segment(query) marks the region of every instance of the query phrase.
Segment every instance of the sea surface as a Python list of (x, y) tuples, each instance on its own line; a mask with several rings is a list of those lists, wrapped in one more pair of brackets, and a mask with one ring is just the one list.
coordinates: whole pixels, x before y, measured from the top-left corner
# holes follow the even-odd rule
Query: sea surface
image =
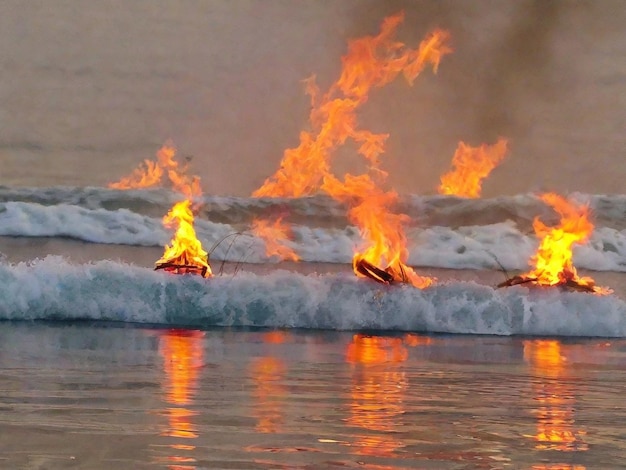
[[(586, 470), (622, 468), (626, 459), (623, 394), (626, 384), (626, 132), (625, 10), (620, 2), (545, 2), (367, 1), (319, 2), (267, 0), (188, 1), (31, 2), (5, 0), (0, 9), (0, 165), (0, 467), (31, 469), (93, 468), (258, 469), (367, 468)], [(376, 33), (383, 17), (405, 10), (399, 39), (416, 45), (433, 26), (450, 29), (454, 52), (442, 61), (437, 75), (423, 73), (412, 87), (399, 81), (373, 93), (359, 116), (365, 128), (390, 135), (381, 162), (400, 198), (392, 210), (407, 215), (408, 265), (437, 281), (423, 291), (406, 285), (387, 286), (354, 276), (350, 264), (354, 252), (364, 246), (343, 205), (323, 195), (291, 199), (249, 197), (277, 168), (284, 149), (296, 146), (299, 131), (307, 128), (309, 104), (301, 81), (315, 73), (322, 87), (335, 80), (348, 38)], [(120, 191), (108, 187), (154, 154), (170, 138), (193, 174), (199, 175), (203, 192), (195, 217), (196, 234), (209, 254), (214, 277), (176, 276), (153, 268), (173, 234), (161, 219), (182, 196), (166, 187)], [(588, 242), (574, 247), (574, 266), (613, 294), (599, 295), (522, 285), (498, 289), (500, 282), (530, 269), (529, 260), (538, 246), (533, 220), (556, 225), (558, 217), (538, 196), (552, 190), (589, 207), (595, 228)], [(500, 136), (509, 139), (509, 154), (485, 181), (481, 199), (435, 195), (439, 176), (448, 170), (457, 142), (490, 143)], [(289, 243), (302, 262), (283, 262), (265, 253), (264, 243), (249, 230), (253, 220), (283, 216), (294, 236)], [(350, 163), (349, 148), (340, 150), (336, 171)]]
[(300, 330), (166, 329), (91, 324), (5, 323), (0, 325), (0, 381), (2, 389), (0, 464), (5, 468), (39, 468), (304, 469), (331, 468), (422, 469), (610, 469), (623, 467), (625, 409), (622, 395), (626, 366), (625, 340), (368, 333)]

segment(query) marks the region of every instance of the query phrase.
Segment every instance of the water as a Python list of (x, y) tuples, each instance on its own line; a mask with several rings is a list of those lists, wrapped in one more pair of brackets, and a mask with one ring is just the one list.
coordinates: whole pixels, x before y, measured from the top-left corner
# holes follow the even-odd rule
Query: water
[(559, 340), (555, 339), (375, 334), (371, 336), (336, 332), (216, 330), (203, 331), (105, 327), (78, 324), (65, 326), (5, 324), (0, 325), (3, 409), (0, 425), (3, 435), (1, 463), (8, 468), (159, 468), (380, 468), (469, 469), (527, 468), (542, 469), (622, 468), (624, 450), (624, 409), (620, 389), (625, 380), (626, 343), (622, 340)]
[[(0, 7), (0, 172), (0, 466), (10, 468), (403, 468), (521, 468), (570, 470), (622, 468), (625, 456), (622, 400), (626, 319), (626, 214), (624, 138), (626, 84), (624, 10), (620, 2), (479, 2), (400, 0), (184, 2), (114, 0), (83, 5), (64, 0), (48, 3), (5, 0)], [(376, 33), (381, 19), (402, 9), (406, 14), (399, 39), (415, 46), (433, 26), (451, 30), (454, 53), (444, 58), (437, 74), (423, 73), (411, 88), (400, 80), (373, 92), (358, 118), (365, 129), (390, 134), (381, 164), (401, 196), (395, 210), (407, 214), (408, 264), (438, 282), (422, 291), (406, 286), (384, 286), (354, 277), (349, 262), (363, 240), (347, 219), (345, 207), (323, 196), (284, 200), (250, 198), (307, 126), (309, 106), (301, 80), (315, 74), (323, 89), (336, 79), (348, 38)], [(160, 220), (180, 196), (166, 188), (124, 191), (106, 188), (153, 154), (169, 138), (200, 178), (204, 195), (194, 223), (217, 276), (209, 280), (152, 270), (172, 235)], [(554, 190), (590, 207), (595, 229), (588, 243), (574, 248), (574, 263), (581, 273), (614, 290), (610, 296), (525, 287), (495, 288), (504, 277), (525, 271), (539, 243), (531, 226), (536, 216), (549, 225), (558, 221), (536, 194)], [(494, 142), (499, 136), (509, 139), (510, 152), (484, 183), (482, 199), (470, 200), (433, 195), (458, 143)], [(290, 245), (303, 263), (278, 263), (248, 229), (254, 218), (287, 215), (295, 236)], [(333, 170), (352, 171), (349, 146), (338, 153)]]

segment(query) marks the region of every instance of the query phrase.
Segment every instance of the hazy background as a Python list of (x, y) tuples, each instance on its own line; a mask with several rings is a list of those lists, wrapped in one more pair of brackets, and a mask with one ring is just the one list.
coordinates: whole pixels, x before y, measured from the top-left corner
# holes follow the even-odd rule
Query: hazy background
[(2, 0), (0, 8), (0, 185), (103, 185), (131, 171), (143, 158), (151, 158), (165, 139), (172, 138), (182, 154), (193, 157), (192, 164), (208, 194), (248, 195), (276, 170), (284, 149), (298, 145), (298, 132), (308, 124), (308, 102), (301, 81), (314, 73), (324, 90), (337, 78), (347, 39), (376, 34), (383, 17), (404, 9), (406, 17), (397, 37), (413, 47), (435, 26), (451, 30), (454, 53), (443, 59), (437, 76), (425, 71), (410, 88), (402, 79), (372, 93), (370, 101), (362, 108), (361, 123), (375, 132), (390, 132), (384, 165), (390, 172), (390, 184), (403, 193), (433, 193), (460, 139), (475, 144), (494, 141), (499, 136), (510, 138), (510, 153), (484, 185), (484, 195), (510, 194), (545, 189), (623, 194), (626, 170), (626, 1), (485, 0), (481, 1), (307, 0), (101, 0), (94, 2), (71, 0)]

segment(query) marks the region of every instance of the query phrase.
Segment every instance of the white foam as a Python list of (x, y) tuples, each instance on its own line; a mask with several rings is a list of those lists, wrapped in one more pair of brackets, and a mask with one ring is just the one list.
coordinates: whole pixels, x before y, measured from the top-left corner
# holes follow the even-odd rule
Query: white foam
[(232, 277), (205, 279), (195, 276), (178, 276), (135, 266), (107, 261), (81, 265), (71, 264), (59, 257), (49, 257), (29, 264), (0, 264), (0, 320), (52, 320), (69, 321), (83, 319), (172, 325), (285, 327), (345, 330), (364, 329), (475, 334), (626, 337), (626, 303), (617, 297), (562, 292), (557, 289), (530, 290), (521, 286), (498, 290), (471, 282), (451, 282), (420, 290), (407, 286), (385, 286), (349, 275), (305, 275), (280, 270), (267, 275), (258, 275), (244, 272)]
[[(162, 246), (170, 240), (172, 233), (163, 227), (161, 219), (137, 214), (126, 209), (110, 211), (103, 209), (90, 209), (69, 205), (46, 206), (35, 203), (8, 202), (0, 205), (0, 235), (35, 237), (66, 237), (97, 243), (149, 246)], [(495, 224), (454, 228), (437, 226), (411, 229), (407, 234), (409, 245), (409, 264), (414, 266), (462, 269), (498, 269), (502, 264), (506, 269), (523, 270), (528, 269), (528, 261), (539, 243), (534, 236), (520, 232), (512, 221)], [(350, 263), (355, 250), (364, 247), (356, 227), (347, 227), (343, 229), (293, 226), (294, 240), (287, 244), (298, 253), (304, 262)], [(589, 244), (574, 247), (574, 262), (577, 267), (592, 270), (626, 272), (626, 230), (601, 227), (594, 232)], [(219, 244), (212, 255), (212, 259), (258, 263), (277, 261), (266, 256), (263, 242), (247, 232), (235, 237), (231, 237)], [(207, 250), (227, 236), (238, 232), (234, 227), (197, 218), (195, 223), (198, 236)]]

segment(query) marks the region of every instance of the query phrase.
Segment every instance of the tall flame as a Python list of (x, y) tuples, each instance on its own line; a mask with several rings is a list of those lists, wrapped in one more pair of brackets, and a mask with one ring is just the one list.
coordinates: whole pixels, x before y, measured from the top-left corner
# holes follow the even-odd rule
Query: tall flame
[(174, 190), (183, 194), (186, 199), (176, 203), (163, 219), (164, 226), (176, 228), (175, 234), (169, 245), (166, 245), (164, 255), (155, 263), (156, 268), (179, 274), (190, 273), (200, 274), (204, 277), (210, 277), (212, 272), (208, 262), (208, 253), (204, 251), (194, 229), (194, 217), (192, 209), (192, 200), (198, 199), (202, 194), (199, 177), (186, 175), (188, 170), (187, 165), (180, 165), (176, 158), (176, 150), (172, 142), (168, 141), (157, 153), (157, 161), (144, 160), (143, 165), (134, 170), (129, 176), (123, 178), (118, 182), (109, 184), (110, 188), (121, 189), (145, 188), (161, 184), (165, 175)]
[(367, 101), (369, 91), (374, 87), (381, 87), (393, 80), (401, 72), (410, 84), (429, 63), (436, 72), (441, 57), (452, 51), (446, 44), (450, 36), (446, 31), (436, 30), (423, 40), (417, 49), (411, 49), (394, 39), (395, 30), (404, 18), (403, 12), (384, 19), (378, 36), (367, 36), (349, 42), (348, 52), (342, 59), (342, 69), (340, 77), (322, 97), (313, 77), (305, 81), (307, 91), (311, 98), (312, 109), (310, 115), (313, 131), (301, 131), (299, 147), (285, 151), (279, 170), (253, 193), (253, 197), (299, 197), (312, 194), (318, 191), (324, 177), (330, 173), (330, 158), (334, 150), (350, 139), (361, 145), (358, 151), (372, 163), (383, 150), (383, 145), (387, 136), (357, 129), (356, 110)]
[(478, 147), (473, 147), (462, 142), (460, 142), (453, 157), (452, 164), (455, 168), (441, 177), (441, 183), (438, 189), (440, 194), (453, 195), (469, 198), (480, 198), (482, 182), (504, 157), (507, 151), (507, 140), (503, 139), (499, 139), (495, 144), (491, 145), (484, 144)]
[[(394, 191), (385, 192), (377, 185), (385, 180), (386, 174), (379, 167), (378, 157), (383, 153), (387, 134), (377, 134), (358, 128), (356, 110), (365, 103), (372, 88), (381, 87), (395, 79), (401, 72), (410, 85), (427, 65), (431, 65), (435, 73), (442, 57), (452, 51), (448, 45), (449, 35), (446, 31), (436, 30), (425, 38), (415, 50), (394, 39), (395, 31), (404, 18), (403, 12), (384, 19), (378, 36), (367, 36), (350, 42), (347, 54), (342, 57), (342, 69), (339, 79), (322, 95), (313, 77), (306, 80), (306, 90), (311, 98), (310, 120), (313, 130), (300, 132), (300, 146), (285, 151), (279, 170), (253, 193), (253, 197), (298, 197), (313, 194), (321, 189), (348, 205), (351, 222), (357, 224), (364, 238), (373, 245), (363, 255), (357, 254), (354, 260), (366, 259), (375, 264), (383, 260), (388, 264), (394, 280), (410, 282), (419, 287), (430, 284), (430, 280), (424, 281), (403, 264), (407, 256), (402, 225), (406, 217), (390, 213), (390, 207), (398, 197)], [(345, 182), (335, 178), (330, 171), (330, 161), (334, 150), (350, 140), (357, 144), (359, 154), (365, 158), (376, 181), (367, 174), (358, 176), (346, 175)], [(268, 240), (267, 232), (257, 231), (258, 236)], [(273, 242), (282, 243), (280, 239), (274, 238)], [(367, 211), (371, 212), (368, 217), (363, 217)]]

